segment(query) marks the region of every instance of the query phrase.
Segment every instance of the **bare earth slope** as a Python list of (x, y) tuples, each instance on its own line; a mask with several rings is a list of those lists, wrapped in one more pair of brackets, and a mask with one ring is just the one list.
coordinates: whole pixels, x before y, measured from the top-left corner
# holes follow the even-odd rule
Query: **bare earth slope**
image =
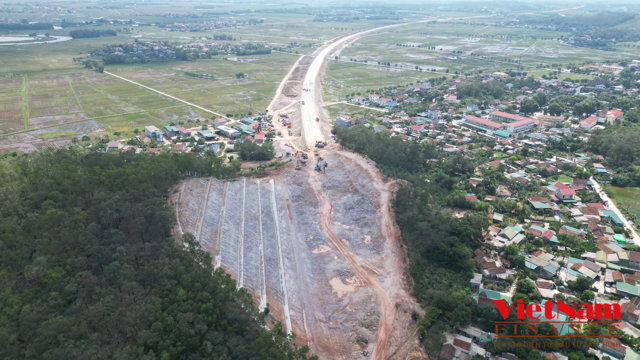
[[(372, 162), (359, 155), (344, 150), (330, 141), (326, 148), (309, 153), (316, 141), (329, 139), (331, 123), (322, 107), (321, 78), (326, 59), (358, 37), (386, 26), (329, 41), (310, 56), (301, 56), (282, 82), (268, 110), (281, 137), (275, 140), (278, 153), (307, 151), (309, 165), (297, 171), (290, 164), (266, 179), (243, 178), (229, 183), (213, 179), (189, 179), (182, 184), (174, 198), (178, 216), (178, 232), (193, 233), (204, 249), (212, 254), (216, 265), (227, 270), (239, 285), (250, 291), (261, 308), (268, 306), (272, 315), (322, 359), (408, 359), (426, 358), (418, 343), (417, 324), (413, 319), (422, 310), (410, 296), (406, 270), (406, 255), (402, 249), (391, 207), (393, 182), (386, 182)], [(312, 169), (320, 159), (329, 163), (325, 173)], [(280, 124), (280, 118), (283, 114), (293, 121), (291, 131)]]
[[(340, 152), (329, 150), (322, 154), (330, 165), (325, 174), (309, 170), (297, 171), (289, 168), (270, 178), (256, 179), (242, 178), (231, 183), (212, 179), (188, 179), (179, 189), (176, 199), (181, 230), (195, 235), (201, 244), (238, 283), (252, 292), (258, 304), (268, 305), (273, 315), (323, 358), (335, 359), (382, 358), (384, 353), (408, 353), (416, 350), (415, 325), (411, 320), (412, 311), (420, 311), (407, 294), (402, 275), (404, 255), (397, 242), (395, 226), (387, 208), (388, 187), (371, 176), (370, 170), (362, 166), (367, 161), (357, 155), (346, 156)], [(396, 332), (389, 342), (394, 327)], [(414, 339), (405, 344), (407, 338)]]

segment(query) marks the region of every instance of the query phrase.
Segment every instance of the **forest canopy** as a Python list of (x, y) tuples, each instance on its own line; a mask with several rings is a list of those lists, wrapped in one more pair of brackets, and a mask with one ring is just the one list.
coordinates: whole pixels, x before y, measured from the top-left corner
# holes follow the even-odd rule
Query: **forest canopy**
[(173, 210), (166, 204), (170, 187), (185, 175), (227, 177), (236, 175), (236, 170), (223, 165), (223, 160), (212, 155), (172, 154), (151, 155), (83, 153), (78, 151), (58, 150), (6, 159), (0, 165), (0, 359), (42, 358), (61, 359), (295, 359), (306, 358), (306, 348), (296, 349), (278, 325), (271, 331), (264, 328), (264, 315), (256, 310), (249, 293), (236, 289), (234, 281), (220, 270), (213, 271), (209, 254), (201, 250), (187, 233), (183, 238), (184, 245), (178, 245), (171, 233), (175, 219)]

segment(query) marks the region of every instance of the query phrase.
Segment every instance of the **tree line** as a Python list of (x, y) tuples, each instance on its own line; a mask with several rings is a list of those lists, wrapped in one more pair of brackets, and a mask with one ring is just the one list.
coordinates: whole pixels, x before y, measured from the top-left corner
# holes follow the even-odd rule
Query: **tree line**
[(105, 36), (116, 36), (117, 32), (114, 30), (101, 30), (83, 29), (78, 30), (73, 30), (69, 32), (69, 36), (75, 39), (78, 38), (95, 38)]
[(53, 24), (47, 23), (27, 23), (21, 22), (23, 23), (0, 23), (0, 30), (50, 30), (54, 29)]

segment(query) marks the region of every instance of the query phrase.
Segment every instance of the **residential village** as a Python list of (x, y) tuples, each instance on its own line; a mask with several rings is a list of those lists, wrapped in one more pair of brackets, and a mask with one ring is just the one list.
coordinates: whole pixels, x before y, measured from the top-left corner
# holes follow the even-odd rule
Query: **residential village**
[[(606, 158), (589, 152), (571, 153), (558, 145), (565, 139), (587, 142), (592, 132), (623, 121), (625, 111), (608, 104), (584, 114), (569, 113), (565, 108), (561, 114), (519, 111), (527, 101), (543, 98), (548, 105), (561, 95), (579, 96), (582, 101), (604, 96), (613, 97), (635, 96), (638, 88), (637, 81), (629, 90), (619, 83), (622, 65), (587, 65), (587, 69), (601, 71), (610, 81), (583, 82), (539, 79), (534, 87), (524, 85), (510, 97), (486, 101), (482, 104), (458, 99), (457, 90), (466, 83), (486, 84), (496, 81), (505, 81), (506, 73), (486, 74), (450, 81), (420, 83), (406, 88), (382, 89), (378, 92), (351, 96), (348, 101), (355, 106), (379, 107), (384, 115), (373, 118), (338, 116), (335, 126), (354, 126), (360, 124), (410, 141), (436, 144), (445, 152), (461, 153), (463, 157), (485, 158), (465, 184), (459, 184), (461, 201), (452, 200), (452, 207), (486, 211), (490, 224), (482, 245), (473, 254), (477, 269), (469, 286), (479, 306), (495, 308), (493, 300), (511, 301), (522, 297), (539, 304), (549, 300), (607, 303), (619, 303), (623, 320), (616, 327), (631, 338), (640, 338), (640, 241), (634, 224), (609, 199), (601, 188), (612, 181), (617, 171), (608, 167)], [(448, 334), (439, 359), (468, 359), (476, 355), (489, 356), (485, 348), (495, 334), (468, 325), (457, 334)], [(599, 356), (622, 359), (637, 359), (639, 347), (624, 344), (616, 338), (606, 346), (591, 350)], [(570, 329), (565, 325), (556, 327), (559, 335), (567, 335)], [(567, 359), (559, 353), (546, 353), (548, 359)], [(414, 107), (432, 98), (426, 110)], [(518, 357), (507, 352), (503, 357), (509, 359)], [(557, 311), (555, 320), (567, 318)], [(506, 83), (508, 90), (515, 90), (514, 84)], [(638, 67), (636, 60), (627, 67)], [(457, 211), (456, 216), (462, 216), (465, 211)]]
[(171, 43), (164, 41), (157, 41), (147, 42), (138, 40), (132, 43), (124, 44), (111, 45), (95, 51), (91, 52), (91, 57), (101, 57), (105, 65), (115, 64), (144, 63), (159, 61), (186, 61), (201, 58), (210, 58), (217, 55), (227, 55), (234, 54), (239, 56), (263, 54), (268, 54), (272, 51), (269, 47), (263, 44), (246, 43), (240, 44), (232, 44), (215, 40), (211, 38), (203, 37), (187, 43)]
[(213, 119), (211, 124), (204, 123), (195, 127), (186, 128), (181, 124), (170, 123), (161, 129), (153, 125), (145, 126), (143, 131), (131, 139), (112, 140), (102, 144), (99, 149), (107, 152), (112, 151), (126, 151), (159, 153), (163, 151), (187, 152), (210, 151), (218, 155), (233, 152), (234, 145), (246, 141), (253, 142), (257, 145), (261, 145), (268, 141), (275, 135), (273, 126), (271, 122), (271, 117), (263, 113), (257, 116), (245, 117), (238, 121), (219, 117)]

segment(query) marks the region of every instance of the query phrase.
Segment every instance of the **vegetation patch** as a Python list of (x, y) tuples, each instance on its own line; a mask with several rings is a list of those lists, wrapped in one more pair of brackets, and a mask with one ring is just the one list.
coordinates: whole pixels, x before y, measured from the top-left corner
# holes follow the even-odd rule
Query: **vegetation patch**
[(75, 131), (59, 131), (55, 132), (50, 132), (42, 134), (42, 137), (45, 141), (52, 138), (68, 136), (76, 135), (78, 133)]
[(640, 217), (640, 187), (629, 187), (625, 188), (613, 186), (607, 187), (613, 192), (615, 199), (616, 203), (620, 208), (624, 209), (633, 214)]
[(137, 155), (129, 153), (102, 153), (61, 150), (4, 159), (0, 166), (0, 294), (0, 359), (35, 358), (72, 359), (92, 354), (92, 358), (147, 359), (190, 359), (201, 358), (254, 359), (306, 359), (307, 348), (296, 349), (278, 324), (273, 330), (266, 329), (263, 315), (255, 309), (251, 296), (244, 290), (237, 290), (235, 282), (221, 270), (213, 271), (211, 256), (199, 248), (192, 235), (186, 234), (179, 245), (170, 233), (175, 221), (174, 211), (167, 206), (168, 189), (184, 175), (226, 177), (235, 175), (237, 170), (224, 165), (221, 157), (186, 154)]

